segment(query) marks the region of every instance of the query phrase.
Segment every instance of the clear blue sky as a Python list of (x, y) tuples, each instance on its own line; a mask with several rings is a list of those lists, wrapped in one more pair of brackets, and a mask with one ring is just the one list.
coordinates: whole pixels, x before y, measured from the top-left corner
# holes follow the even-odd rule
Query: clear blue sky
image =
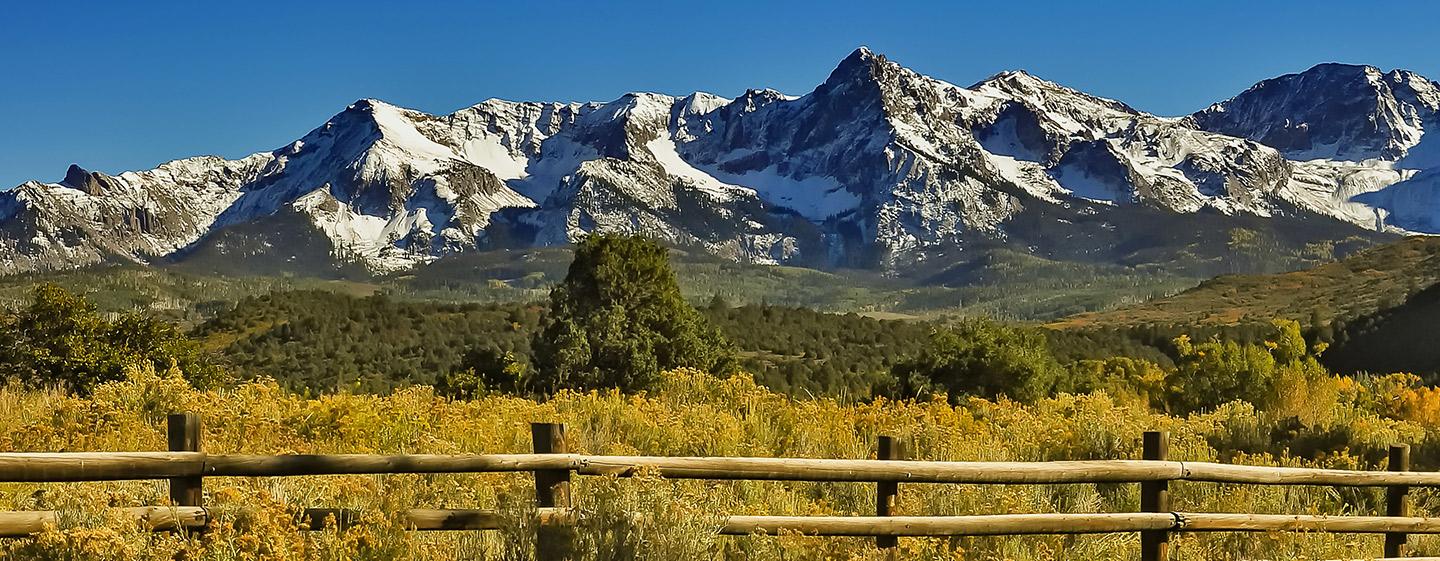
[(431, 112), (448, 112), (491, 97), (521, 100), (609, 100), (634, 89), (680, 94), (703, 90), (731, 97), (750, 87), (772, 87), (795, 95), (809, 92), (848, 53), (861, 44), (923, 73), (965, 86), (1005, 69), (1024, 69), (1048, 79), (1160, 114), (1182, 114), (1230, 96), (1258, 80), (1331, 60), (1410, 69), (1440, 80), (1440, 2), (1219, 1), (875, 2), (836, 0), (825, 2), (422, 2), (145, 2), (23, 1), (8, 3), (0, 16), (0, 187), (7, 188), (30, 178), (57, 181), (71, 162), (113, 173), (202, 153), (234, 157), (281, 146), (319, 125), (354, 99), (372, 97)]

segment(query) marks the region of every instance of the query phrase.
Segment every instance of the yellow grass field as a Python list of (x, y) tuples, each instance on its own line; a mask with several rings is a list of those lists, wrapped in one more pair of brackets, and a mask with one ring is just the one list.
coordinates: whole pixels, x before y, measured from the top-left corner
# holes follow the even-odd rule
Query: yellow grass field
[[(764, 390), (745, 378), (720, 379), (689, 371), (667, 373), (660, 391), (632, 397), (613, 392), (562, 394), (544, 403), (501, 395), (463, 402), (439, 398), (426, 386), (387, 395), (298, 396), (269, 383), (251, 383), (223, 391), (196, 391), (174, 374), (135, 369), (126, 381), (104, 384), (86, 399), (54, 391), (0, 390), (0, 451), (144, 451), (165, 449), (164, 415), (187, 410), (203, 415), (205, 450), (218, 453), (524, 453), (530, 447), (530, 421), (565, 422), (571, 451), (578, 453), (873, 458), (878, 434), (906, 437), (916, 459), (1027, 461), (1138, 458), (1141, 432), (1158, 428), (1172, 433), (1171, 459), (1377, 469), (1365, 460), (1392, 442), (1423, 442), (1428, 431), (1414, 422), (1377, 417), (1336, 399), (1328, 421), (1349, 426), (1352, 452), (1311, 460), (1227, 452), (1273, 425), (1268, 416), (1241, 402), (1182, 419), (1127, 405), (1103, 394), (1055, 397), (1027, 407), (1007, 401), (841, 403), (833, 400), (798, 400)], [(0, 559), (90, 559), (283, 560), (306, 559), (529, 559), (533, 555), (532, 482), (528, 474), (206, 478), (206, 500), (218, 522), (200, 534), (148, 533), (106, 516), (106, 507), (166, 504), (164, 481), (67, 484), (0, 484), (0, 510), (62, 510), (62, 524), (34, 538), (0, 540)], [(714, 534), (719, 517), (730, 514), (873, 514), (874, 484), (678, 481), (576, 477), (573, 494), (584, 515), (577, 533), (587, 559), (863, 560), (885, 558), (867, 539), (794, 536), (725, 537)], [(902, 484), (899, 513), (920, 515), (1052, 512), (1121, 512), (1139, 509), (1138, 484), (1013, 486)], [(1383, 510), (1383, 490), (1173, 484), (1174, 509), (1195, 512), (1372, 514)], [(1137, 534), (1073, 537), (900, 539), (901, 559), (1001, 560), (1132, 559), (1138, 554)], [(1277, 533), (1177, 535), (1173, 558), (1186, 560), (1366, 558), (1380, 555), (1379, 536)], [(405, 532), (394, 513), (411, 508), (498, 508), (514, 523), (499, 532)], [(368, 513), (359, 525), (345, 531), (301, 532), (294, 511), (307, 507), (359, 508)], [(1440, 540), (1412, 536), (1415, 554), (1440, 555)], [(1436, 497), (1417, 489), (1416, 516), (1428, 515)]]

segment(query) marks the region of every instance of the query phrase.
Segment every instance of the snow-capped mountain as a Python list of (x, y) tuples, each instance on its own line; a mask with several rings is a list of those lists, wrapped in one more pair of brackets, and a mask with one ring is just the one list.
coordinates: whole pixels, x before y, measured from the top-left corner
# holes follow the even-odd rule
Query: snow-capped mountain
[(1198, 128), (1252, 139), (1280, 150), (1287, 158), (1304, 161), (1320, 159), (1350, 161), (1380, 160), (1397, 161), (1405, 158), (1420, 142), (1428, 125), (1433, 127), (1440, 104), (1440, 89), (1427, 79), (1405, 70), (1385, 72), (1370, 66), (1330, 63), (1318, 65), (1304, 72), (1264, 80), (1237, 96), (1191, 115)]
[(1440, 166), (1440, 136), (1425, 134), (1440, 127), (1440, 86), (1425, 78), (1405, 70), (1382, 71), (1372, 66), (1327, 63), (1308, 70), (1263, 81), (1235, 97), (1193, 114), (1187, 120), (1197, 128), (1249, 138), (1273, 147), (1295, 163), (1286, 196), (1300, 206), (1378, 230), (1394, 229), (1425, 233), (1440, 233), (1440, 200), (1433, 195), (1435, 184), (1432, 170)]
[[(1252, 217), (1280, 222), (1338, 219), (1370, 230), (1440, 232), (1440, 203), (1429, 193), (1439, 140), (1425, 141), (1440, 105), (1436, 84), (1409, 72), (1330, 64), (1260, 83), (1236, 97), (1184, 118), (1158, 117), (1019, 72), (1005, 72), (966, 88), (923, 76), (862, 47), (843, 60), (823, 84), (802, 97), (754, 89), (732, 100), (701, 92), (682, 97), (637, 92), (608, 103), (519, 103), (492, 99), (447, 115), (434, 115), (362, 99), (289, 146), (237, 160), (201, 156), (167, 163), (153, 170), (109, 175), (72, 167), (59, 183), (30, 182), (0, 194), (0, 259), (10, 271), (58, 269), (114, 260), (146, 262), (179, 258), (228, 232), (278, 217), (297, 218), (330, 244), (330, 254), (380, 272), (406, 269), (458, 251), (569, 243), (595, 230), (640, 233), (737, 260), (767, 263), (893, 267), (974, 243), (1020, 241), (1032, 252), (1046, 253), (1049, 240), (1087, 235), (1064, 227), (1086, 221), (1123, 236), (1140, 215)], [(1036, 235), (1043, 220), (1061, 227), (1062, 235)]]

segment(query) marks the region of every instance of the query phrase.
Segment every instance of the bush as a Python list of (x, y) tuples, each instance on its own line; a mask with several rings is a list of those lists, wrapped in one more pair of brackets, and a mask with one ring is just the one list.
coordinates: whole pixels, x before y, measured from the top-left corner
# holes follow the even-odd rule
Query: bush
[(510, 351), (501, 351), (491, 348), (479, 348), (467, 352), (461, 363), (461, 368), (441, 374), (438, 378), (435, 387), (437, 394), (454, 399), (472, 399), (488, 391), (499, 391), (513, 393), (523, 393), (527, 390), (529, 382), (529, 367)]
[[(1176, 337), (1174, 343), (1178, 357), (1176, 372), (1171, 378), (1170, 403), (1179, 412), (1190, 412), (1213, 407), (1232, 400), (1244, 400), (1264, 407), (1283, 394), (1277, 388), (1277, 372), (1287, 369), (1292, 372), (1319, 372), (1321, 377), (1326, 375), (1301, 334), (1298, 323), (1290, 320), (1277, 320), (1272, 323), (1272, 331), (1262, 345), (1243, 343), (1215, 338), (1199, 344), (1193, 344), (1187, 336)], [(1316, 376), (1298, 374), (1288, 377), (1292, 384), (1299, 380), (1308, 380)], [(1323, 350), (1323, 346), (1315, 346), (1314, 353)]]
[(173, 325), (138, 313), (125, 314), (113, 319), (103, 317), (92, 303), (53, 284), (44, 284), (34, 288), (31, 305), (0, 319), (0, 376), (11, 378), (31, 387), (59, 385), (84, 395), (100, 383), (123, 379), (126, 367), (145, 363), (160, 371), (178, 367), (192, 383), (200, 387), (218, 385), (225, 377), (223, 371), (215, 365), (196, 343), (185, 336)]
[(967, 394), (991, 398), (1002, 395), (1024, 402), (1033, 402), (1053, 392), (1063, 370), (1048, 349), (1046, 338), (1038, 330), (1005, 326), (985, 320), (968, 320), (955, 327), (938, 329), (933, 332), (929, 346), (916, 358), (902, 362), (893, 370), (903, 396), (920, 396), (944, 391), (954, 396)]

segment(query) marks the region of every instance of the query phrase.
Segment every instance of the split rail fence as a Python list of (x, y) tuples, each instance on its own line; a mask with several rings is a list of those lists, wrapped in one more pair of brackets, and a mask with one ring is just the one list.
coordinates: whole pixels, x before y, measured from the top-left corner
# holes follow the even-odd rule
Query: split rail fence
[[(202, 502), (205, 477), (259, 477), (358, 474), (532, 472), (536, 488), (538, 558), (545, 561), (568, 558), (567, 526), (574, 521), (570, 497), (570, 475), (630, 476), (641, 471), (672, 479), (744, 480), (877, 483), (875, 516), (729, 516), (718, 530), (725, 535), (773, 534), (785, 531), (824, 536), (872, 536), (880, 548), (894, 548), (899, 537), (1118, 533), (1139, 532), (1141, 561), (1167, 561), (1173, 532), (1250, 532), (1293, 531), (1385, 534), (1384, 559), (1404, 558), (1408, 534), (1440, 534), (1440, 518), (1411, 517), (1409, 488), (1419, 486), (1440, 487), (1440, 472), (1410, 472), (1408, 446), (1392, 445), (1387, 472), (1256, 466), (1167, 460), (1168, 434), (1158, 431), (1143, 434), (1141, 460), (1022, 462), (907, 461), (899, 439), (881, 435), (875, 460), (772, 458), (609, 456), (571, 454), (566, 448), (563, 424), (532, 423), (533, 453), (476, 455), (221, 455), (202, 452), (199, 416), (189, 413), (170, 415), (167, 424), (169, 451), (110, 453), (0, 453), (0, 482), (60, 482), (168, 479), (173, 505), (119, 509), (157, 531), (204, 528), (210, 519)], [(1008, 484), (1140, 483), (1142, 512), (1079, 514), (1071, 513), (931, 516), (895, 515), (899, 483)], [(1171, 481), (1272, 485), (1387, 487), (1386, 516), (1341, 516), (1172, 512), (1169, 493)], [(412, 509), (405, 514), (412, 530), (498, 530), (503, 518), (494, 511), (454, 509)], [(54, 511), (0, 512), (0, 537), (20, 537), (36, 533), (58, 519)], [(343, 526), (355, 518), (355, 512), (335, 509), (308, 509), (301, 514), (313, 529), (330, 519)]]

